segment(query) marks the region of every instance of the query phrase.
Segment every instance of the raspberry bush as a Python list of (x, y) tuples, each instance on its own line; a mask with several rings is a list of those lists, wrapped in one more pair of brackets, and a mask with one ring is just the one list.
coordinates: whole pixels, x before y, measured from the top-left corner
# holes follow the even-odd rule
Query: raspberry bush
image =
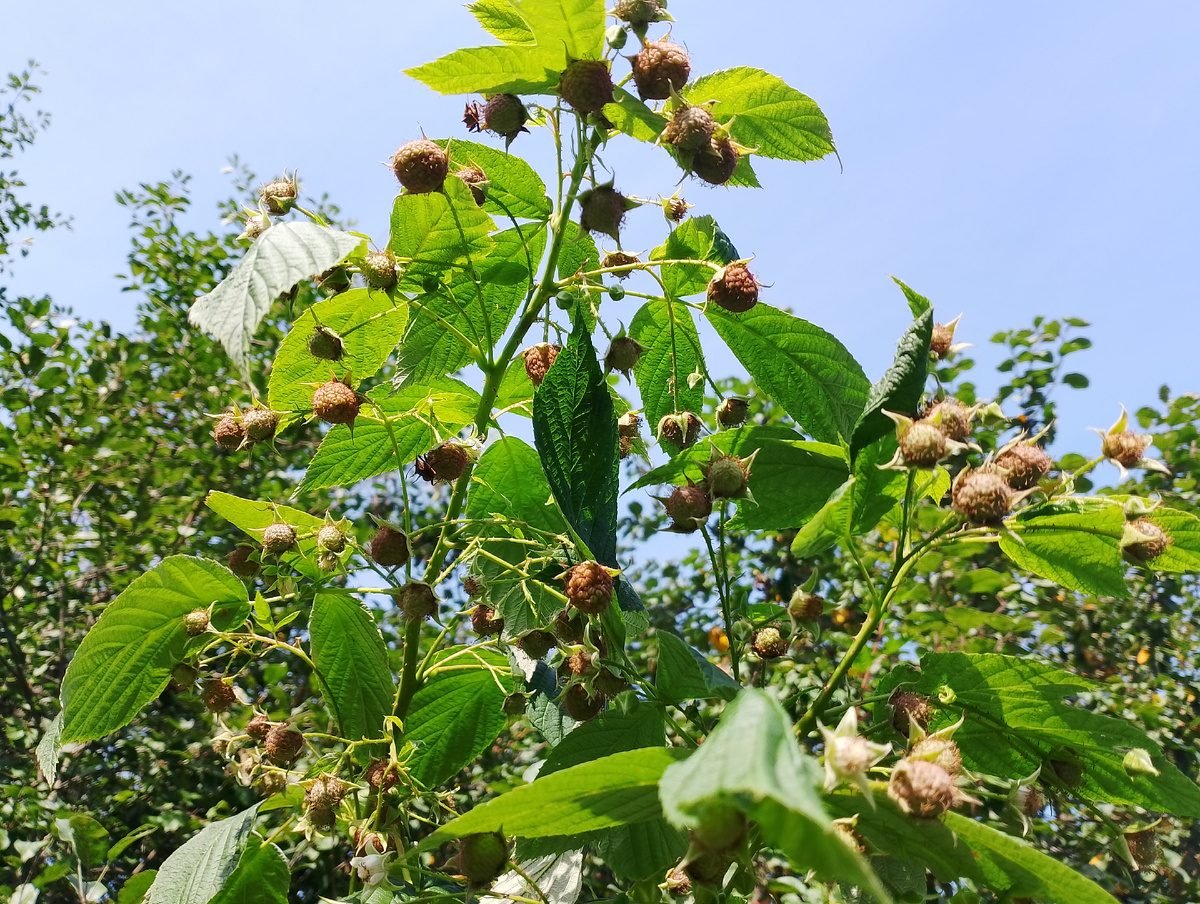
[[(1023, 587), (1120, 600), (1155, 577), (1200, 571), (1200, 519), (1172, 492), (1087, 494), (1098, 466), (1168, 471), (1122, 413), (1089, 460), (1056, 463), (998, 401), (952, 398), (957, 320), (936, 325), (931, 302), (899, 283), (913, 317), (890, 368), (874, 383), (835, 336), (779, 307), (702, 204), (707, 186), (756, 187), (755, 156), (809, 162), (834, 153), (830, 129), (817, 104), (775, 76), (747, 66), (695, 77), (684, 46), (666, 40), (666, 4), (573, 2), (479, 0), (470, 9), (500, 44), (457, 51), (408, 73), (441, 94), (469, 95), (464, 127), (493, 142), (408, 136), (391, 158), (399, 188), (387, 239), (343, 232), (302, 206), (294, 177), (268, 183), (245, 229), (246, 254), (226, 280), (191, 307), (192, 324), (214, 335), (264, 398), (214, 411), (213, 442), (226, 453), (264, 455), (304, 424), (326, 430), (298, 488), (347, 488), (395, 474), (401, 523), (362, 526), (348, 495), (320, 513), (213, 489), (206, 506), (246, 536), (228, 563), (184, 555), (166, 556), (113, 600), (82, 643), (62, 682), (62, 712), (38, 750), (43, 771), (52, 776), (63, 746), (96, 741), (125, 726), (180, 675), (204, 688), (218, 752), (262, 801), (212, 822), (161, 864), (146, 901), (239, 901), (249, 888), (280, 901), (300, 857), (336, 857), (346, 868), (341, 900), (374, 903), (495, 896), (573, 904), (587, 874), (589, 892), (638, 900), (900, 900), (1108, 902), (1117, 882), (1076, 872), (1025, 838), (1051, 800), (1056, 813), (1093, 814), (1135, 876), (1157, 857), (1153, 819), (1120, 823), (1114, 811), (1200, 817), (1200, 790), (1143, 726), (1084, 707), (1091, 683), (1011, 647), (915, 650), (898, 628), (931, 594), (927, 563), (948, 555), (1009, 568)], [(631, 552), (617, 546), (621, 490), (660, 488), (659, 528), (697, 535), (706, 558), (697, 591), (713, 598), (710, 656), (687, 643), (687, 619), (659, 620), (630, 578)], [(618, 193), (605, 162), (610, 144), (627, 140), (673, 158), (693, 202)], [(329, 296), (297, 311), (266, 377), (251, 372), (253, 333), (274, 304), (305, 284)], [(731, 392), (709, 374), (696, 325), (703, 318), (753, 380)], [(267, 713), (244, 704), (266, 657), (305, 687)], [(767, 595), (742, 552), (785, 558), (804, 578), (785, 594)], [(643, 257), (620, 247), (627, 221), (665, 212), (663, 242)], [(551, 142), (563, 164), (548, 183), (515, 152), (534, 140)], [(380, 611), (400, 612), (403, 633), (387, 644), (376, 620)], [(641, 422), (655, 426), (656, 447), (646, 447)], [(482, 787), (472, 769), (502, 778)]]

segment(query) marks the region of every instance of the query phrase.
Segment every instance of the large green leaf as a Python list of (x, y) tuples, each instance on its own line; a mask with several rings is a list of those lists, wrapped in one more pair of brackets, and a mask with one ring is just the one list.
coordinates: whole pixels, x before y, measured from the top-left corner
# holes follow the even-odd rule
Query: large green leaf
[(687, 837), (663, 818), (658, 818), (605, 830), (596, 838), (597, 852), (617, 876), (637, 881), (655, 880), (656, 884), (671, 867), (678, 863), (688, 848)]
[(388, 387), (378, 387), (367, 395), (388, 420), (392, 432), (381, 422), (359, 417), (352, 430), (344, 425), (336, 426), (327, 433), (308, 467), (297, 493), (308, 489), (332, 486), (350, 487), (362, 480), (403, 467), (434, 446), (438, 440), (453, 436), (474, 420), (479, 403), (479, 393), (466, 385), (447, 376), (424, 382), (406, 384), (394, 392)]
[(213, 623), (224, 631), (238, 627), (250, 612), (245, 585), (224, 567), (214, 562), (186, 556), (170, 556), (132, 582), (105, 610), (85, 637), (71, 661), (62, 684), (63, 725), (60, 743), (94, 741), (129, 723), (140, 708), (158, 696), (169, 682), (172, 669), (183, 661), (190, 642), (182, 619), (192, 610), (212, 608)]
[(277, 845), (266, 842), (255, 833), (248, 840), (236, 868), (226, 881), (217, 896), (213, 898), (211, 904), (287, 904), (290, 876), (287, 859)]
[[(356, 382), (371, 377), (382, 367), (403, 334), (408, 315), (407, 303), (401, 296), (394, 300), (386, 293), (362, 288), (344, 292), (305, 310), (282, 341), (271, 369), (268, 387), (268, 405), (276, 411), (307, 411), (311, 406), (315, 387), (329, 380), (333, 371), (339, 376), (350, 370)], [(308, 350), (308, 342), (320, 324), (344, 336), (345, 354), (336, 364), (314, 357)]]
[[(968, 767), (988, 774), (1009, 776), (1030, 775), (1041, 766), (1044, 776), (1052, 777), (1054, 771), (1045, 765), (1049, 759), (1071, 760), (1082, 768), (1082, 782), (1071, 792), (1087, 799), (1133, 806), (1184, 816), (1200, 816), (1200, 789), (1163, 756), (1160, 747), (1133, 723), (1090, 711), (1072, 700), (1092, 688), (1091, 683), (1055, 668), (1022, 658), (997, 654), (929, 653), (922, 657), (919, 676), (904, 671), (885, 679), (876, 690), (886, 694), (894, 685), (907, 684), (918, 693), (952, 699), (937, 715), (934, 727), (953, 723), (963, 711), (967, 721), (954, 735)], [(1160, 774), (1128, 773), (1122, 764), (1126, 751), (1137, 748), (1147, 750)]]
[(1161, 527), (1168, 535), (1170, 542), (1165, 552), (1151, 561), (1147, 567), (1160, 571), (1180, 573), (1200, 572), (1200, 519), (1189, 512), (1160, 506), (1144, 516)]
[(649, 821), (662, 816), (657, 785), (666, 768), (686, 756), (686, 752), (676, 749), (653, 747), (617, 753), (559, 771), (501, 795), (442, 826), (423, 842), (423, 847), (431, 847), (450, 839), (474, 833), (503, 830), (508, 835), (527, 838), (573, 835), (611, 827)]
[[(668, 413), (689, 411), (699, 413), (703, 405), (704, 383), (691, 375), (704, 373), (705, 366), (699, 337), (689, 308), (676, 300), (649, 300), (635, 315), (629, 329), (629, 335), (643, 346), (644, 350), (634, 370), (648, 425), (652, 433), (661, 418)], [(667, 444), (663, 447), (669, 454), (676, 451), (675, 446)]]
[(1019, 566), (1071, 589), (1117, 597), (1130, 595), (1125, 579), (1126, 567), (1119, 547), (1126, 519), (1120, 504), (1093, 498), (1072, 498), (1059, 500), (1023, 510), (1006, 524), (1015, 536), (1001, 535), (1000, 548)]
[(558, 82), (558, 72), (550, 68), (548, 56), (535, 47), (515, 46), (484, 46), (456, 50), (432, 62), (404, 70), (406, 74), (442, 94), (491, 93), (506, 93), (525, 94), (548, 93)]
[(987, 885), (998, 891), (1011, 891), (1013, 897), (1029, 897), (1048, 904), (1116, 904), (1117, 899), (1100, 887), (1057, 859), (1039, 851), (1029, 843), (956, 813), (946, 813), (945, 825), (974, 852)]
[(565, 532), (567, 525), (553, 499), (537, 451), (516, 437), (503, 437), (487, 447), (472, 472), (466, 512), (468, 518), (479, 519), (497, 515), (555, 533)]
[(477, 0), (467, 7), (483, 28), (495, 37), (507, 44), (525, 44), (534, 42), (534, 36), (518, 12), (509, 0)]
[(605, 5), (601, 0), (510, 0), (533, 33), (538, 44), (549, 52), (565, 53), (564, 59), (599, 59), (604, 49)]
[(215, 336), (240, 370), (248, 375), (250, 342), (258, 326), (276, 299), (302, 279), (320, 274), (334, 265), (362, 243), (361, 238), (307, 221), (291, 221), (274, 225), (256, 239), (243, 258), (214, 290), (194, 302), (189, 312), (189, 322)]
[(898, 343), (894, 361), (882, 378), (872, 386), (866, 405), (855, 427), (851, 447), (852, 455), (895, 429), (894, 423), (881, 412), (885, 410), (916, 417), (926, 379), (933, 323), (931, 307), (917, 316)]
[(869, 384), (860, 366), (836, 338), (814, 325), (761, 302), (745, 314), (731, 314), (714, 305), (706, 306), (706, 314), (718, 333), (763, 390), (782, 406), (791, 418), (816, 440), (837, 444), (842, 438), (848, 442), (868, 398)]
[(747, 687), (726, 708), (718, 724), (702, 746), (686, 760), (669, 767), (661, 779), (662, 808), (668, 820), (680, 828), (698, 826), (707, 807), (720, 802), (733, 805), (757, 822), (765, 842), (781, 851), (797, 868), (812, 869), (826, 879), (838, 879), (865, 887), (885, 902), (889, 897), (862, 857), (839, 839), (818, 793), (824, 777), (816, 761), (802, 753), (793, 734), (792, 726), (779, 703), (760, 690)]
[(684, 96), (692, 103), (715, 102), (711, 110), (715, 119), (730, 126), (732, 137), (761, 156), (804, 161), (817, 160), (835, 151), (827, 119), (813, 100), (764, 70), (748, 67), (735, 67), (702, 77), (684, 89)]
[[(553, 212), (553, 203), (547, 196), (544, 182), (534, 169), (521, 158), (489, 146), (460, 139), (446, 140), (437, 143), (449, 149), (451, 163), (461, 166), (475, 165), (489, 178), (482, 210), (500, 216), (545, 220)], [(528, 227), (527, 231), (531, 236), (534, 230)]]
[(660, 747), (664, 744), (664, 714), (660, 708), (649, 703), (642, 703), (628, 713), (615, 709), (607, 711), (580, 726), (565, 737), (551, 751), (538, 774), (543, 778), (553, 773), (615, 753), (643, 748)]
[(404, 736), (416, 749), (408, 764), (414, 779), (430, 790), (446, 782), (493, 743), (508, 721), (502, 707), (506, 695), (512, 692), (512, 680), (507, 658), (495, 652), (462, 648), (450, 648), (441, 655), (424, 683), (413, 697), (404, 725)]
[[(672, 231), (664, 244), (654, 249), (650, 254), (651, 260), (687, 260), (708, 261), (723, 265), (728, 263), (736, 257), (736, 253), (711, 216), (688, 218)], [(669, 295), (680, 298), (704, 292), (716, 271), (713, 267), (702, 264), (667, 264), (660, 269), (663, 282)]]
[(660, 630), (655, 634), (659, 644), (654, 686), (663, 702), (676, 703), (699, 699), (716, 699), (731, 700), (742, 688), (739, 682), (713, 664), (704, 655), (673, 634)]
[(208, 904), (220, 891), (226, 881), (236, 868), (258, 807), (254, 806), (231, 817), (209, 824), (169, 856), (162, 864), (147, 897), (147, 904)]
[(326, 521), (297, 509), (269, 502), (246, 499), (219, 491), (212, 491), (206, 498), (206, 505), (215, 513), (224, 518), (245, 532), (256, 542), (261, 542), (264, 529), (273, 523), (280, 522), (288, 524), (296, 530), (297, 538), (296, 550), (283, 555), (279, 558), (306, 576), (314, 577), (320, 574), (315, 561), (316, 533)]
[(535, 443), (548, 483), (565, 517), (599, 562), (616, 565), (616, 533), (618, 477), (617, 433), (613, 403), (588, 332), (578, 323), (534, 396), (533, 419)]
[(309, 625), (312, 660), (344, 737), (352, 741), (382, 736), (385, 717), (391, 712), (394, 688), (386, 647), (371, 612), (358, 600), (340, 594), (322, 593), (317, 595)]
[(392, 209), (389, 249), (399, 258), (412, 261), (403, 274), (401, 287), (411, 284), (414, 273), (424, 275), (444, 269), (452, 265), (465, 266), (468, 256), (474, 261), (482, 260), (491, 250), (492, 242), (488, 235), (495, 230), (495, 223), (476, 203), (468, 187), (460, 179), (447, 179), (443, 191), (419, 194), (403, 193), (396, 197)]

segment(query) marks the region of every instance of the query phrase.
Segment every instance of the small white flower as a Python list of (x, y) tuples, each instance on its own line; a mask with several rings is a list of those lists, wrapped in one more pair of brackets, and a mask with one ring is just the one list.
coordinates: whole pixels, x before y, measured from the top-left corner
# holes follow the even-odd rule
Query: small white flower
[(393, 856), (393, 852), (381, 853), (375, 846), (373, 840), (368, 840), (366, 844), (366, 854), (351, 858), (350, 864), (352, 869), (356, 871), (358, 877), (366, 886), (371, 887), (383, 884), (387, 879), (389, 865)]

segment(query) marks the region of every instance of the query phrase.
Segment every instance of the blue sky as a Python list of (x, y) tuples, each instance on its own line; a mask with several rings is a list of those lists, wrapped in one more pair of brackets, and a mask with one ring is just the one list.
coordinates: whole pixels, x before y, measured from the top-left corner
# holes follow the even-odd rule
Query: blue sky
[[(1195, 266), (1200, 228), (1200, 6), (1193, 2), (1119, 3), (782, 2), (673, 0), (674, 39), (689, 46), (695, 75), (735, 65), (764, 67), (816, 99), (830, 120), (842, 162), (755, 164), (769, 193), (683, 185), (696, 214), (712, 213), (770, 288), (763, 297), (837, 334), (874, 378), (885, 368), (910, 315), (888, 276), (893, 273), (935, 302), (941, 320), (963, 313), (960, 334), (984, 364), (997, 360), (987, 338), (998, 329), (1025, 326), (1035, 314), (1087, 317), (1095, 346), (1075, 363), (1093, 378), (1091, 390), (1063, 398), (1060, 447), (1090, 450), (1097, 440), (1083, 428), (1110, 424), (1122, 401), (1132, 410), (1153, 401), (1163, 381), (1177, 392), (1200, 390), (1195, 344), (1200, 332)], [(74, 230), (41, 237), (10, 283), (16, 291), (51, 294), (83, 315), (130, 327), (136, 302), (115, 279), (128, 248), (125, 211), (113, 203), (114, 192), (182, 169), (195, 175), (196, 227), (215, 225), (211, 203), (228, 188), (220, 170), (234, 152), (264, 177), (297, 167), (308, 192), (329, 194), (382, 244), (396, 183), (383, 163), (398, 144), (418, 134), (462, 136), (462, 98), (440, 98), (399, 71), (460, 46), (491, 42), (460, 4), (448, 2), (342, 5), (296, 2), (118, 3), (16, 3), (7, 12), (2, 71), (17, 70), (32, 56), (48, 71), (39, 104), (53, 113), (53, 126), (18, 164), (34, 197), (74, 217)], [(678, 177), (663, 154), (642, 146), (610, 153), (619, 189), (644, 196), (670, 194)], [(665, 226), (656, 211), (632, 212), (625, 246), (646, 249), (660, 242)], [(541, 162), (548, 137), (534, 132), (516, 146)], [(730, 355), (714, 355), (709, 365), (719, 375), (737, 370)]]

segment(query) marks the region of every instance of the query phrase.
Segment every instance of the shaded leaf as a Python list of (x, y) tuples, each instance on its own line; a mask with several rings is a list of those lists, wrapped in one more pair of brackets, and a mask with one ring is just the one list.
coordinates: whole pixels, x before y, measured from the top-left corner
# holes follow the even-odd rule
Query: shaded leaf
[[(659, 421), (665, 415), (676, 412), (691, 411), (698, 414), (703, 407), (704, 385), (702, 381), (690, 386), (689, 376), (694, 373), (703, 373), (705, 368), (701, 344), (690, 310), (683, 304), (668, 299), (648, 301), (637, 313), (630, 324), (629, 335), (643, 346), (644, 351), (633, 372), (641, 396), (648, 428), (653, 435)], [(677, 452), (676, 448), (668, 443), (662, 447), (669, 454)]]
[(655, 635), (659, 644), (658, 658), (655, 674), (655, 686), (660, 696), (665, 702), (676, 703), (699, 699), (716, 699), (731, 700), (742, 688), (741, 684), (727, 673), (711, 663), (704, 655), (673, 634), (660, 630)]
[(538, 774), (543, 778), (555, 772), (591, 761), (618, 752), (650, 747), (661, 747), (665, 743), (663, 712), (656, 706), (643, 702), (630, 712), (624, 713), (618, 710), (610, 710), (583, 724), (566, 736), (550, 753)]
[(381, 737), (385, 718), (390, 713), (395, 690), (386, 647), (372, 614), (360, 601), (340, 594), (321, 593), (316, 596), (309, 624), (312, 659), (343, 736), (351, 740)]

